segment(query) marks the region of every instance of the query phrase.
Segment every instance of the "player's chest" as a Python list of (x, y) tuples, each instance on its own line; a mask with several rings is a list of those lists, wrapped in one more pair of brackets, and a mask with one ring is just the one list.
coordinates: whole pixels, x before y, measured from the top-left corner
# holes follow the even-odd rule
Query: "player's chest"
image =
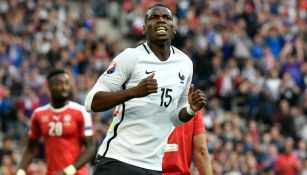
[(132, 74), (130, 82), (134, 84), (137, 84), (145, 78), (149, 76), (153, 73), (155, 74), (154, 78), (156, 79), (158, 84), (158, 88), (162, 89), (163, 88), (170, 88), (175, 90), (179, 90), (179, 91), (184, 88), (187, 82), (188, 78), (190, 74), (190, 71), (187, 65), (186, 65), (181, 62), (176, 61), (170, 62), (145, 62), (145, 61), (137, 64)]
[(40, 125), (40, 127), (43, 136), (53, 137), (68, 136), (78, 132), (78, 126), (77, 122), (74, 117), (70, 114), (63, 114), (49, 113), (45, 115), (43, 115), (41, 116), (39, 121)]

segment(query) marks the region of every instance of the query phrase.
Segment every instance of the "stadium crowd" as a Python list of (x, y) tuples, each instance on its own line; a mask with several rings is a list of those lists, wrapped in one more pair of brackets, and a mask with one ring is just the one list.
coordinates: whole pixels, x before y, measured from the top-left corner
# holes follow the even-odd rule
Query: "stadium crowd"
[[(52, 68), (64, 68), (72, 77), (72, 98), (83, 105), (87, 93), (101, 73), (105, 70), (115, 55), (124, 49), (121, 44), (125, 40), (131, 41), (131, 47), (136, 46), (138, 41), (142, 39), (143, 14), (147, 7), (157, 2), (162, 2), (171, 8), (176, 17), (177, 32), (173, 44), (191, 57), (194, 64), (194, 84), (206, 92), (208, 99), (204, 117), (207, 135), (207, 141), (214, 174), (240, 175), (273, 174), (290, 175), (307, 174), (307, 32), (307, 1), (275, 0), (167, 0), (161, 1), (147, 0), (103, 0), (77, 1), (82, 4), (81, 12), (75, 13), (69, 4), (77, 2), (61, 0), (0, 0), (0, 117), (1, 123), (0, 174), (10, 175), (15, 173), (29, 126), (29, 120), (34, 108), (48, 103), (48, 94), (45, 76)], [(115, 41), (110, 40), (107, 35), (101, 37), (96, 31), (105, 29), (96, 27), (98, 18), (111, 19), (113, 27), (118, 29), (125, 37)], [(93, 113), (95, 124), (97, 142), (102, 142), (112, 116), (112, 111), (101, 113)], [(37, 160), (29, 167), (32, 174), (44, 174), (43, 149), (37, 149)]]

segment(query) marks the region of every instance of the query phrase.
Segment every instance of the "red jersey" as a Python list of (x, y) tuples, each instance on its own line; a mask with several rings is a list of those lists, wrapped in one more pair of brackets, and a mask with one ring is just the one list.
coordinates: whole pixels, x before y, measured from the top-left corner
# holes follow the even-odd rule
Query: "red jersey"
[[(32, 115), (31, 120), (31, 128), (29, 133), (29, 137), (34, 140), (39, 140), (42, 135), (45, 145), (46, 156), (47, 166), (47, 175), (52, 175), (61, 171), (69, 165), (75, 162), (80, 155), (83, 150), (82, 138), (86, 136), (91, 136), (94, 134), (93, 125), (92, 119), (90, 113), (86, 112), (85, 108), (81, 105), (71, 101), (69, 101), (64, 107), (57, 109), (53, 108), (50, 104), (37, 108)], [(82, 167), (77, 173), (77, 175), (84, 175), (88, 174), (86, 167)]]
[(279, 173), (281, 175), (295, 175), (299, 174), (299, 172), (301, 168), (301, 164), (299, 159), (292, 154), (280, 154), (277, 159), (277, 161), (275, 165), (275, 169), (277, 173)]
[(196, 116), (194, 117), (188, 122), (174, 129), (168, 139), (168, 147), (164, 155), (163, 160), (163, 175), (190, 175), (190, 167), (192, 154), (193, 136), (199, 134), (205, 133), (204, 125), (201, 112), (197, 112)]

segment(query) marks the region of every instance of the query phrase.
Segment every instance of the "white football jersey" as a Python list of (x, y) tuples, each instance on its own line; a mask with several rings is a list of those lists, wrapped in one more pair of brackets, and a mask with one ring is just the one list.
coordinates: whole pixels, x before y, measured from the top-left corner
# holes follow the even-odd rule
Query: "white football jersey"
[(172, 46), (169, 58), (165, 61), (160, 61), (150, 49), (146, 43), (135, 48), (128, 48), (115, 57), (113, 61), (108, 68), (100, 77), (87, 96), (85, 104), (87, 110), (91, 112), (91, 105), (93, 97), (98, 91), (103, 91), (114, 92), (135, 87), (145, 78), (154, 72), (158, 85), (158, 92), (141, 98), (134, 98), (119, 105), (118, 110), (109, 129), (106, 137), (98, 152), (99, 155), (119, 160), (132, 165), (148, 169), (162, 171), (162, 160), (164, 148), (173, 125), (177, 126), (184, 123), (178, 119), (179, 111), (188, 104), (188, 93), (192, 78), (193, 66), (189, 57), (179, 50)]

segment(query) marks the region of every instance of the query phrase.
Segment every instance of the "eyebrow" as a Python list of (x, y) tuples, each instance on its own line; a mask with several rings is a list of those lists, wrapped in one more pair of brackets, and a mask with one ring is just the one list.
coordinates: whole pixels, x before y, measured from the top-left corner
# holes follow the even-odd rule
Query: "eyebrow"
[(150, 14), (152, 15), (148, 15), (147, 20), (153, 19), (157, 18), (161, 16), (161, 17), (166, 18), (173, 20), (173, 16), (170, 14)]

